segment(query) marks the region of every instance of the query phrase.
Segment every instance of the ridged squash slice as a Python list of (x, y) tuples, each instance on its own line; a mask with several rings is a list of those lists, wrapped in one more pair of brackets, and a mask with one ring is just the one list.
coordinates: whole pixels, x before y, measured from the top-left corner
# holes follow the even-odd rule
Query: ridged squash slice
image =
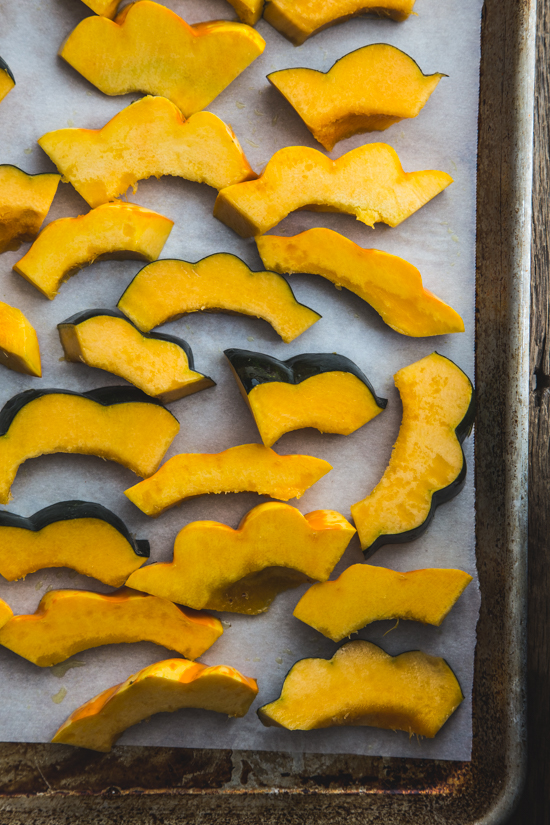
[(5, 504), (10, 500), (10, 489), (20, 465), (28, 459), (51, 453), (76, 453), (96, 456), (116, 461), (143, 477), (155, 472), (179, 429), (177, 419), (163, 407), (134, 387), (106, 387), (81, 394), (64, 389), (30, 390), (22, 392), (10, 399), (0, 412), (0, 503)]
[(464, 331), (464, 323), (456, 311), (423, 287), (421, 273), (411, 264), (397, 256), (375, 249), (364, 249), (338, 233), (325, 228), (313, 228), (293, 237), (266, 235), (256, 239), (259, 253), (266, 267), (280, 273), (293, 274), (300, 272), (315, 274), (325, 278), (340, 288), (344, 287), (357, 295), (377, 311), (387, 325), (399, 333), (413, 337), (424, 337)]
[(0, 57), (0, 103), (16, 84), (14, 76), (6, 62)]
[(172, 659), (153, 664), (128, 678), (125, 682), (105, 691), (76, 710), (57, 731), (52, 742), (82, 747), (101, 752), (109, 752), (114, 743), (127, 728), (159, 712), (171, 712), (184, 708), (199, 708), (226, 714), (231, 717), (241, 717), (246, 714), (258, 691), (256, 680), (245, 677), (233, 668), (222, 665), (209, 667), (179, 659)]
[(195, 264), (176, 260), (162, 260), (144, 267), (135, 277), (118, 302), (118, 307), (141, 330), (147, 332), (154, 327), (196, 311), (236, 313), (262, 318), (271, 324), (285, 342), (292, 341), (320, 319), (320, 314), (297, 302), (290, 287), (284, 278), (271, 272), (254, 272), (240, 259), (228, 253), (218, 253), (203, 259)]
[(13, 165), (3, 164), (0, 168), (0, 253), (11, 250), (17, 250), (24, 241), (34, 240), (49, 210), (61, 178), (58, 174), (45, 174), (29, 175)]
[(470, 574), (456, 569), (432, 568), (410, 571), (405, 573), (365, 564), (355, 564), (346, 569), (336, 580), (313, 585), (298, 603), (292, 615), (337, 643), (374, 621), (390, 619), (404, 619), (439, 626), (473, 578)]
[(432, 170), (405, 173), (394, 149), (384, 143), (373, 143), (356, 148), (333, 161), (317, 150), (298, 146), (283, 148), (274, 154), (258, 179), (229, 186), (218, 194), (213, 215), (243, 237), (260, 236), (275, 226), (289, 214), (297, 209), (354, 214), (356, 218), (371, 227), (377, 222), (384, 222), (394, 228), (452, 183), (452, 178), (444, 172)]
[(153, 261), (158, 258), (173, 227), (173, 221), (153, 211), (131, 203), (110, 203), (104, 204), (77, 218), (62, 218), (52, 222), (42, 231), (25, 256), (14, 265), (13, 269), (31, 283), (51, 301), (55, 297), (62, 283), (81, 269), (97, 260), (116, 259), (132, 259)]
[(171, 10), (151, 0), (140, 0), (123, 8), (114, 21), (101, 17), (89, 17), (80, 22), (61, 47), (59, 55), (90, 82), (107, 95), (117, 95), (136, 92), (160, 95), (172, 101), (186, 118), (205, 108), (264, 51), (265, 41), (254, 29), (241, 23), (222, 21), (207, 22), (191, 26)]
[(21, 310), (0, 301), (0, 364), (17, 372), (41, 378), (41, 364), (39, 344), (36, 332)]
[(306, 68), (293, 68), (273, 72), (266, 77), (291, 104), (315, 138), (330, 152), (339, 141), (359, 133), (382, 131), (405, 118), (413, 118), (417, 116), (444, 74), (424, 75), (415, 61), (402, 51), (388, 44), (380, 43), (363, 47), (344, 56), (326, 73)]
[(112, 19), (115, 16), (117, 8), (121, 1), (122, 0), (81, 0), (87, 6), (95, 13)]
[(314, 427), (320, 431), (348, 435), (367, 423), (385, 409), (388, 401), (377, 396), (367, 377), (350, 359), (335, 353), (319, 353), (298, 355), (282, 362), (272, 356), (240, 349), (228, 349), (224, 353), (228, 359), (242, 395), (251, 411), (265, 446), (270, 447), (285, 433), (306, 427)]
[(127, 585), (197, 609), (208, 609), (253, 615), (266, 611), (277, 594), (309, 580), (326, 581), (356, 531), (339, 513), (329, 510), (319, 510), (303, 516), (296, 508), (277, 502), (267, 502), (246, 513), (237, 530), (215, 521), (192, 522), (180, 531), (175, 541), (173, 562), (169, 563), (156, 563), (132, 574)]
[(101, 130), (71, 128), (56, 130), (43, 135), (38, 142), (63, 175), (75, 188), (92, 208), (123, 195), (130, 186), (135, 189), (138, 181), (154, 176), (170, 175), (209, 185), (219, 189), (257, 177), (251, 168), (232, 130), (217, 116), (208, 112), (200, 112), (185, 120), (176, 106), (165, 98), (148, 96), (132, 104), (117, 114)]
[(251, 26), (255, 25), (262, 15), (264, 4), (264, 0), (227, 0), (234, 9), (242, 22)]
[(358, 531), (362, 549), (368, 557), (384, 544), (409, 542), (417, 538), (426, 530), (434, 515), (437, 506), (458, 494), (464, 485), (466, 474), (466, 464), (461, 444), (472, 428), (475, 411), (474, 391), (470, 380), (456, 364), (438, 353), (432, 354), (399, 371), (394, 377), (403, 405), (403, 417), (398, 437), (393, 449), (389, 464), (381, 480), (368, 496), (350, 507)]
[(124, 587), (108, 595), (82, 590), (52, 590), (45, 594), (34, 614), (15, 616), (0, 629), (0, 644), (41, 667), (52, 666), (79, 652), (107, 644), (130, 643), (149, 641), (175, 651), (190, 659), (195, 659), (211, 646), (223, 632), (222, 624), (214, 617), (181, 608), (166, 600)]
[(110, 372), (127, 380), (147, 394), (165, 404), (215, 385), (212, 379), (194, 370), (193, 352), (185, 340), (171, 336), (159, 334), (143, 334), (118, 313), (108, 310), (90, 310), (75, 315), (58, 325), (58, 331), (67, 361), (78, 362)]
[(267, 0), (264, 16), (265, 20), (296, 45), (300, 45), (311, 36), (329, 27), (353, 17), (368, 13), (373, 13), (399, 21), (405, 20), (412, 13), (415, 0), (323, 0), (323, 2), (312, 2), (312, 0)]
[(165, 463), (156, 474), (149, 479), (125, 491), (125, 495), (140, 509), (148, 515), (156, 517), (166, 510), (188, 498), (204, 494), (221, 493), (254, 492), (284, 501), (300, 496), (333, 468), (328, 462), (311, 456), (301, 455), (279, 455), (269, 448), (256, 444), (247, 444), (230, 448), (218, 454), (191, 453), (174, 456)]

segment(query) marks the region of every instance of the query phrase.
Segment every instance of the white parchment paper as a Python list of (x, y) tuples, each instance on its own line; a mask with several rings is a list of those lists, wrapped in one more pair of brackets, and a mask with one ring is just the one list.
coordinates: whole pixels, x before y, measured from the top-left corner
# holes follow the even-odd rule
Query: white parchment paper
[[(405, 170), (439, 168), (453, 175), (454, 184), (395, 230), (379, 225), (373, 230), (347, 216), (302, 212), (291, 215), (272, 232), (288, 236), (315, 226), (330, 226), (362, 246), (379, 248), (406, 258), (420, 269), (426, 286), (458, 310), (466, 323), (466, 334), (414, 340), (394, 332), (358, 297), (311, 275), (290, 278), (298, 300), (322, 313), (323, 319), (290, 345), (284, 345), (266, 322), (250, 318), (194, 314), (162, 328), (187, 339), (193, 347), (197, 369), (215, 378), (218, 386), (170, 405), (182, 428), (169, 453), (213, 451), (261, 440), (223, 356), (224, 348), (239, 347), (269, 353), (281, 359), (303, 352), (338, 352), (353, 359), (390, 403), (384, 413), (350, 437), (323, 435), (308, 429), (285, 435), (275, 446), (280, 453), (307, 453), (327, 459), (335, 468), (296, 503), (304, 513), (320, 508), (337, 509), (349, 518), (350, 505), (370, 492), (384, 471), (400, 425), (401, 405), (392, 377), (396, 371), (435, 350), (450, 357), (473, 378), (474, 360), (474, 266), (477, 118), (481, 0), (417, 0), (417, 15), (402, 24), (371, 18), (356, 19), (326, 31), (296, 49), (262, 20), (257, 27), (268, 43), (265, 53), (208, 107), (232, 125), (253, 167), (259, 171), (278, 148), (301, 143), (321, 150), (292, 109), (264, 78), (269, 71), (301, 65), (326, 71), (342, 55), (369, 43), (388, 42), (410, 54), (425, 72), (447, 73), (417, 119), (397, 124), (385, 132), (356, 137), (336, 145), (332, 158), (366, 142), (386, 141), (397, 150)], [(280, 595), (267, 613), (254, 618), (225, 614), (226, 633), (200, 660), (231, 665), (259, 680), (259, 698), (245, 719), (229, 720), (217, 714), (190, 710), (158, 715), (125, 733), (120, 744), (135, 744), (361, 754), (468, 760), (471, 752), (471, 692), (479, 597), (475, 567), (472, 440), (464, 445), (470, 472), (462, 495), (441, 507), (427, 533), (413, 544), (381, 548), (369, 563), (405, 570), (429, 566), (461, 567), (475, 578), (440, 628), (404, 622), (387, 635), (393, 622), (373, 623), (358, 635), (379, 644), (392, 655), (417, 647), (447, 659), (461, 683), (466, 699), (433, 741), (410, 739), (405, 733), (363, 728), (345, 728), (293, 733), (261, 726), (254, 710), (278, 696), (285, 674), (297, 659), (309, 656), (331, 657), (337, 646), (291, 615), (305, 587)], [(61, 43), (89, 10), (77, 0), (31, 0), (0, 4), (0, 52), (15, 74), (17, 86), (0, 105), (0, 163), (13, 163), (31, 173), (55, 170), (35, 141), (47, 131), (68, 126), (99, 128), (138, 95), (110, 98), (102, 95), (55, 55)], [(170, 560), (175, 536), (184, 525), (195, 519), (215, 519), (236, 527), (244, 514), (263, 499), (251, 494), (200, 497), (152, 521), (127, 500), (122, 492), (138, 480), (129, 470), (94, 457), (55, 455), (28, 461), (18, 472), (8, 510), (27, 516), (54, 502), (74, 498), (100, 502), (120, 515), (138, 537), (151, 540), (153, 561)], [(76, 655), (64, 666), (42, 669), (0, 648), (0, 740), (46, 743), (71, 711), (93, 696), (145, 666), (173, 655), (149, 643), (102, 647)], [(112, 308), (141, 265), (135, 262), (99, 262), (71, 279), (51, 303), (10, 268), (27, 249), (0, 256), (0, 299), (21, 308), (37, 329), (42, 352), (43, 379), (32, 379), (1, 369), (0, 404), (28, 387), (61, 387), (80, 391), (124, 382), (104, 372), (64, 362), (55, 325), (77, 311), (98, 307)], [(219, 250), (236, 253), (255, 269), (262, 268), (253, 240), (244, 241), (212, 217), (215, 190), (174, 178), (144, 181), (129, 199), (171, 217), (176, 223), (162, 256), (195, 261)], [(68, 571), (43, 570), (18, 583), (0, 583), (0, 595), (19, 613), (33, 612), (47, 589), (68, 587), (109, 591), (107, 587)], [(166, 4), (189, 22), (234, 17), (225, 0), (171, 0)], [(61, 184), (47, 220), (86, 213), (88, 207), (69, 184)], [(355, 538), (335, 573), (363, 559)]]

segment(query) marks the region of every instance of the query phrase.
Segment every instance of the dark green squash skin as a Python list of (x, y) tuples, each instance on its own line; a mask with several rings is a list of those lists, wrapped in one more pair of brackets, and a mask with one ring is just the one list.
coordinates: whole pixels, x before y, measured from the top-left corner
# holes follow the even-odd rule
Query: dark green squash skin
[(6, 62), (0, 57), (0, 71), (4, 71), (10, 78), (13, 82), (15, 86), (16, 83), (15, 78), (11, 70)]
[(146, 558), (150, 557), (150, 545), (148, 540), (137, 540), (133, 538), (123, 521), (114, 513), (99, 503), (87, 502), (76, 500), (69, 500), (56, 503), (40, 510), (28, 518), (6, 511), (0, 511), (0, 542), (1, 540), (1, 527), (12, 527), (37, 532), (55, 522), (78, 519), (95, 519), (104, 521), (117, 530), (130, 545), (137, 556)]

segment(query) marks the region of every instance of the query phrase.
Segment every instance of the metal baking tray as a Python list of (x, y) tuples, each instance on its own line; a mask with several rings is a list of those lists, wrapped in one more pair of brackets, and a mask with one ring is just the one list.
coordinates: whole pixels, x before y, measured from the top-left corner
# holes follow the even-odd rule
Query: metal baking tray
[(476, 379), (478, 398), (476, 429), (477, 555), (482, 601), (475, 665), (472, 762), (459, 762), (352, 756), (130, 747), (117, 747), (107, 755), (46, 745), (0, 743), (0, 808), (2, 825), (56, 823), (162, 823), (168, 825), (187, 822), (229, 825), (233, 823), (334, 823), (346, 821), (392, 825), (434, 823), (486, 824), (504, 822), (521, 790), (525, 771), (525, 692), (528, 436), (530, 251), (535, 29), (535, 3), (528, 0), (486, 0), (483, 12), (478, 157)]

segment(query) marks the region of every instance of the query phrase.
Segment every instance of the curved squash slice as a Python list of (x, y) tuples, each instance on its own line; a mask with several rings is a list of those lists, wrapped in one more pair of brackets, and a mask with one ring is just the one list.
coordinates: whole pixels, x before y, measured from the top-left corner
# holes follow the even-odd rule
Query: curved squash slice
[(253, 492), (286, 501), (295, 497), (300, 498), (304, 492), (333, 468), (328, 462), (311, 456), (301, 455), (279, 455), (269, 448), (256, 444), (248, 444), (230, 448), (218, 454), (187, 453), (175, 456), (167, 461), (153, 477), (127, 490), (125, 494), (137, 507), (150, 516), (156, 517), (166, 510), (188, 498), (204, 494), (219, 493)]
[(223, 632), (222, 624), (214, 617), (181, 608), (166, 600), (124, 587), (114, 593), (106, 595), (82, 590), (53, 590), (45, 594), (34, 614), (15, 616), (0, 629), (0, 644), (41, 667), (52, 666), (84, 650), (108, 644), (149, 641), (175, 651), (191, 659), (195, 659), (211, 646)]
[(45, 174), (29, 175), (13, 165), (0, 165), (0, 253), (18, 249), (23, 241), (34, 240), (49, 210), (61, 178), (58, 174)]
[(118, 306), (140, 330), (147, 332), (154, 327), (196, 311), (237, 313), (261, 318), (270, 323), (286, 344), (304, 332), (321, 318), (319, 314), (297, 302), (291, 289), (285, 279), (271, 272), (254, 272), (241, 260), (232, 254), (220, 253), (209, 256), (194, 264), (176, 260), (162, 260), (144, 267), (135, 277), (118, 302)]
[(264, 0), (227, 0), (234, 9), (242, 22), (251, 26), (255, 25), (259, 20), (262, 15), (264, 4)]
[(13, 397), (0, 412), (0, 503), (7, 504), (10, 498), (10, 489), (20, 465), (28, 459), (57, 452), (93, 455), (116, 461), (144, 478), (155, 472), (179, 429), (177, 419), (157, 402), (133, 387), (106, 387), (81, 394), (64, 389), (28, 390)]
[(148, 335), (142, 334), (128, 321), (119, 314), (109, 310), (90, 310), (75, 315), (58, 325), (58, 332), (67, 360), (106, 370), (127, 380), (149, 395), (165, 404), (215, 385), (212, 379), (195, 371), (192, 350), (186, 341), (172, 336), (152, 333)]
[(401, 258), (376, 249), (364, 249), (338, 233), (324, 228), (313, 228), (293, 237), (266, 235), (256, 239), (259, 252), (265, 266), (279, 273), (290, 274), (305, 272), (326, 278), (338, 288), (345, 287), (372, 306), (380, 315), (386, 324), (399, 333), (413, 337), (424, 337), (464, 331), (464, 323), (456, 311), (423, 287), (421, 274), (414, 266)]
[(27, 518), (5, 511), (0, 512), (0, 574), (9, 581), (16, 581), (42, 568), (67, 567), (87, 576), (93, 577), (108, 585), (119, 587), (124, 584), (129, 575), (142, 565), (150, 554), (149, 542), (145, 540), (135, 540), (119, 517), (100, 504), (73, 500), (60, 502), (45, 508)]
[(388, 44), (380, 43), (363, 47), (346, 55), (336, 62), (327, 73), (305, 68), (295, 68), (273, 72), (266, 77), (291, 104), (315, 138), (330, 152), (339, 141), (357, 134), (384, 130), (403, 119), (416, 117), (444, 75), (440, 73), (425, 76), (415, 61), (402, 51)]
[(278, 593), (310, 580), (325, 581), (341, 557), (355, 532), (354, 528), (339, 513), (329, 510), (319, 510), (303, 516), (296, 508), (278, 502), (269, 502), (257, 506), (245, 515), (237, 530), (215, 521), (199, 521), (188, 524), (176, 537), (173, 562), (169, 563), (156, 563), (132, 574), (127, 585), (197, 609), (208, 609), (254, 615), (266, 611)]
[(96, 14), (110, 18), (115, 16), (117, 8), (121, 1), (122, 0), (82, 0), (82, 2), (92, 10)]
[(158, 258), (173, 227), (173, 221), (151, 210), (129, 203), (111, 203), (104, 204), (77, 218), (64, 218), (51, 222), (42, 232), (24, 257), (15, 264), (13, 269), (31, 283), (51, 301), (56, 296), (61, 284), (81, 269), (97, 260), (116, 259), (132, 259), (153, 261)]
[(0, 364), (17, 372), (41, 378), (41, 364), (39, 344), (36, 332), (21, 310), (4, 303), (0, 301)]
[(388, 401), (377, 396), (368, 379), (350, 359), (333, 353), (304, 354), (282, 361), (268, 355), (237, 349), (230, 349), (225, 352), (242, 394), (251, 411), (265, 446), (270, 447), (285, 433), (306, 427), (314, 427), (320, 431), (348, 435), (374, 418), (386, 407)]
[(297, 209), (354, 214), (356, 218), (371, 227), (377, 222), (384, 222), (394, 228), (452, 183), (452, 178), (444, 172), (432, 170), (405, 173), (394, 149), (384, 143), (372, 143), (357, 148), (332, 161), (317, 150), (298, 146), (284, 148), (275, 153), (258, 179), (230, 186), (220, 192), (215, 202), (214, 215), (244, 238), (263, 234), (275, 226), (289, 214)]
[(405, 619), (439, 626), (473, 578), (463, 571), (454, 569), (430, 568), (403, 573), (385, 568), (362, 564), (355, 564), (345, 570), (336, 580), (314, 585), (307, 591), (298, 603), (292, 615), (337, 643), (374, 621), (390, 619)]
[(296, 663), (286, 677), (280, 698), (257, 711), (263, 725), (283, 727), (292, 730), (307, 730), (343, 725), (363, 725), (393, 730), (402, 730), (408, 733), (433, 738), (464, 698), (456, 677), (444, 659), (418, 651), (411, 651), (392, 657), (370, 642), (358, 640), (343, 645), (331, 660), (319, 659), (305, 659)]
[(268, 0), (263, 17), (275, 28), (295, 45), (300, 45), (313, 35), (336, 24), (366, 13), (373, 13), (399, 21), (405, 20), (412, 13), (415, 0), (323, 0), (323, 2), (312, 2), (312, 0)]
[(14, 76), (6, 62), (0, 57), (0, 100), (1, 102), (16, 84)]
[(13, 616), (13, 612), (10, 607), (4, 600), (0, 599), (0, 628), (10, 620)]
[(165, 98), (149, 96), (141, 99), (120, 112), (100, 130), (70, 128), (53, 131), (41, 137), (38, 142), (63, 175), (92, 207), (96, 207), (125, 193), (130, 185), (135, 189), (138, 181), (154, 176), (171, 175), (206, 184), (217, 189), (257, 177), (251, 168), (233, 132), (220, 118), (208, 112), (197, 113), (186, 121), (175, 105)]
[(426, 530), (434, 515), (437, 506), (458, 494), (464, 485), (466, 474), (466, 465), (461, 443), (471, 430), (475, 412), (474, 390), (468, 377), (453, 362), (436, 352), (399, 371), (394, 377), (403, 405), (402, 424), (387, 468), (382, 478), (370, 495), (350, 508), (359, 534), (362, 549), (368, 557), (384, 544), (409, 542), (416, 539)]
[(140, 0), (124, 7), (113, 22), (105, 17), (89, 17), (80, 22), (61, 47), (59, 55), (96, 87), (107, 95), (119, 95), (137, 91), (169, 98), (187, 118), (206, 107), (264, 51), (265, 41), (255, 30), (240, 23), (217, 21), (190, 26), (180, 17), (168, 8), (150, 0)]
[(51, 742), (72, 745), (102, 752), (109, 752), (114, 743), (127, 728), (159, 712), (171, 712), (184, 708), (199, 708), (226, 714), (231, 717), (241, 717), (245, 715), (258, 692), (256, 681), (243, 675), (233, 668), (222, 665), (209, 667), (179, 659), (172, 659), (150, 665), (120, 684), (108, 689), (76, 710), (57, 731)]

